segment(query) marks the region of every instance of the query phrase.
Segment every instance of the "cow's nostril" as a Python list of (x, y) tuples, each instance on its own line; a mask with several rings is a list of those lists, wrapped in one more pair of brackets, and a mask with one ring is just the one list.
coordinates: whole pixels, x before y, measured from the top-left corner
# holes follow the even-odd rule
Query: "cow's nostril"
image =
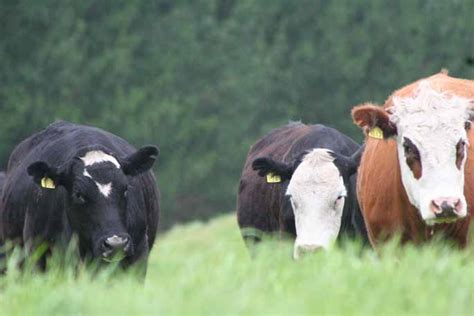
[(106, 250), (112, 250), (112, 248), (105, 239), (102, 244), (105, 251)]
[(431, 206), (432, 211), (436, 214), (434, 215), (441, 213), (441, 210), (440, 205), (438, 205), (437, 201), (433, 200), (431, 201), (432, 207)]
[(455, 212), (459, 212), (462, 208), (462, 206), (461, 199), (459, 199), (455, 202), (454, 206)]

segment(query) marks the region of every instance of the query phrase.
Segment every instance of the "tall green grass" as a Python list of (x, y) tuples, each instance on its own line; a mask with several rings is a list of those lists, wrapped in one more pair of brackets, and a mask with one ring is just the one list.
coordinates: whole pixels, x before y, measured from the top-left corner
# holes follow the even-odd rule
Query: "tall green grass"
[(465, 251), (455, 250), (446, 245), (434, 244), (417, 248), (411, 246), (400, 248), (393, 244), (387, 245), (378, 256), (372, 251), (362, 251), (354, 244), (334, 248), (329, 252), (307, 257), (297, 263), (291, 259), (292, 244), (284, 242), (269, 241), (260, 247), (255, 258), (251, 260), (241, 239), (234, 216), (224, 216), (207, 223), (195, 223), (175, 228), (159, 239), (150, 258), (147, 277), (144, 284), (128, 274), (110, 277), (108, 271), (97, 274), (85, 270), (61, 269), (53, 266), (47, 274), (23, 272), (11, 268), (4, 277), (0, 277), (0, 315), (71, 315), (210, 314), (214, 315), (231, 314), (257, 315), (282, 314), (398, 315), (403, 314), (444, 315), (474, 315), (474, 253), (472, 249)]

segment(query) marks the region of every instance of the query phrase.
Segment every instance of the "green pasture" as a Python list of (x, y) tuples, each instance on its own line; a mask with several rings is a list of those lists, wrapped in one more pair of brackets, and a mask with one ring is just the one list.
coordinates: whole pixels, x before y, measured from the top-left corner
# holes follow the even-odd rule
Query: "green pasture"
[(147, 276), (144, 284), (129, 274), (110, 277), (108, 272), (94, 274), (82, 270), (76, 273), (71, 269), (61, 269), (54, 267), (46, 274), (19, 272), (12, 269), (0, 279), (0, 315), (141, 315), (145, 314), (166, 315), (226, 315), (230, 314), (253, 315), (333, 314), (354, 315), (474, 315), (474, 250), (459, 251), (438, 243), (418, 248), (409, 246), (401, 249), (392, 244), (381, 250), (379, 255), (372, 251), (362, 251), (355, 243), (332, 249), (329, 253), (321, 253), (296, 262), (291, 259), (292, 244), (287, 242), (269, 241), (260, 247), (255, 258), (251, 260), (240, 237), (234, 215), (226, 215), (205, 223), (194, 223), (176, 227), (160, 237), (152, 253)]

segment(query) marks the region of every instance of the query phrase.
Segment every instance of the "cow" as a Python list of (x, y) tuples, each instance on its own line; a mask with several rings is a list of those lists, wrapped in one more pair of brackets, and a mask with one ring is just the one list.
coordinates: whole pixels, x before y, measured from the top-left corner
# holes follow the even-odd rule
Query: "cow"
[(368, 243), (367, 234), (355, 191), (358, 163), (363, 149), (351, 139), (332, 128), (321, 125), (307, 125), (300, 123), (291, 123), (272, 131), (254, 144), (249, 151), (240, 180), (237, 203), (237, 214), (238, 222), (244, 241), (249, 248), (262, 239), (263, 234), (277, 233), (281, 236), (288, 236), (294, 240), (293, 257), (298, 260), (303, 254), (313, 252), (319, 249), (326, 249), (340, 236), (354, 237), (359, 236), (363, 242)]
[(52, 252), (64, 250), (73, 237), (77, 236), (78, 257), (85, 262), (93, 261), (103, 263), (116, 261), (118, 266), (125, 269), (136, 263), (146, 269), (146, 262), (155, 240), (159, 217), (159, 192), (151, 169), (160, 152), (156, 146), (146, 146), (137, 150), (131, 145), (121, 138), (98, 128), (59, 121), (25, 139), (15, 148), (10, 157), (7, 168), (7, 175), (1, 199), (3, 203), (0, 209), (0, 241), (11, 240), (14, 244), (26, 248), (28, 254), (34, 251), (41, 245), (46, 245), (47, 250), (37, 263), (42, 270), (46, 269), (47, 258)]
[(431, 239), (435, 234), (453, 242), (461, 247), (465, 246), (474, 203), (474, 136), (471, 127), (471, 110), (474, 97), (474, 81), (450, 77), (445, 71), (426, 78), (421, 79), (398, 90), (388, 97), (383, 107), (368, 103), (353, 107), (352, 114), (354, 122), (365, 130), (366, 137), (365, 142), (366, 146), (359, 169), (357, 191), (370, 239), (373, 246), (396, 235), (400, 236), (402, 243), (411, 242), (418, 244)]

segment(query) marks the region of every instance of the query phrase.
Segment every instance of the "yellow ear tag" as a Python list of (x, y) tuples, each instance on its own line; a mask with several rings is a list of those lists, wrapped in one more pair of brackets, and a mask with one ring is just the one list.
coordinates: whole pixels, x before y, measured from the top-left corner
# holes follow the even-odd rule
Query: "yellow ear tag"
[(376, 127), (371, 130), (370, 131), (368, 135), (369, 136), (373, 138), (379, 139), (383, 139), (384, 138), (383, 131), (378, 127)]
[(281, 181), (281, 177), (279, 175), (272, 173), (268, 173), (266, 177), (267, 184), (268, 183), (280, 183)]
[(55, 185), (52, 179), (47, 177), (43, 177), (41, 180), (41, 187), (49, 189), (55, 189)]

